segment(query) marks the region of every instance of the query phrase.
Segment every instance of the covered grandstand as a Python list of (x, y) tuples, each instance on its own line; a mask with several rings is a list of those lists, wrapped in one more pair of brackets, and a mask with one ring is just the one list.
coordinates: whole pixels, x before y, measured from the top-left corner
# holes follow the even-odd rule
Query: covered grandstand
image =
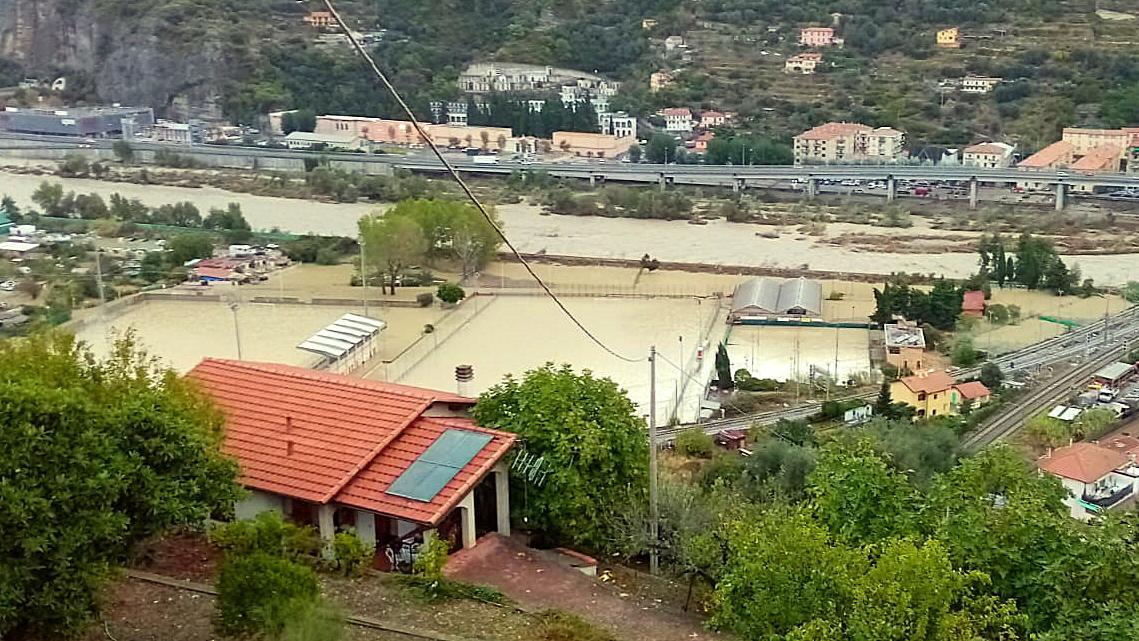
[(728, 317), (730, 323), (743, 323), (749, 320), (774, 320), (780, 317), (786, 317), (796, 320), (820, 318), (822, 313), (822, 285), (818, 282), (801, 277), (788, 280), (768, 278), (757, 278), (746, 281), (737, 286), (733, 294), (731, 311)]

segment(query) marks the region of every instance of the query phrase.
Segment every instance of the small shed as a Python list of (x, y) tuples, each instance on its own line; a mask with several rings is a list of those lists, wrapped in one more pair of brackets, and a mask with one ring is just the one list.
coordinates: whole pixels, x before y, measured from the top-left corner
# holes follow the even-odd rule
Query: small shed
[(983, 291), (966, 291), (963, 296), (962, 313), (967, 316), (983, 317), (986, 307), (985, 297)]
[(740, 451), (746, 447), (746, 433), (736, 430), (725, 430), (716, 435), (716, 442), (719, 446), (731, 451)]
[(1136, 370), (1135, 366), (1129, 363), (1121, 362), (1115, 362), (1102, 368), (1093, 375), (1091, 384), (1102, 387), (1116, 387), (1120, 384), (1133, 376)]

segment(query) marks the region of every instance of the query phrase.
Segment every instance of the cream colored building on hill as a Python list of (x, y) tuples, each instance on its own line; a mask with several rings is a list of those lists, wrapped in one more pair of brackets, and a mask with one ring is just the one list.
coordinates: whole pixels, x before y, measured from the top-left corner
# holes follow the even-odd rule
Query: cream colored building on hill
[(581, 157), (604, 158), (615, 158), (628, 152), (629, 148), (636, 143), (636, 135), (620, 137), (601, 134), (577, 132), (554, 132), (552, 136), (552, 149), (555, 153), (559, 151)]
[(963, 156), (962, 165), (986, 168), (1001, 168), (1008, 167), (1012, 164), (1015, 147), (1005, 143), (989, 142), (970, 146), (963, 150)]
[(905, 133), (888, 127), (873, 128), (857, 123), (844, 123), (832, 122), (814, 128), (794, 137), (794, 156), (796, 164), (815, 164), (853, 162), (894, 162), (904, 154)]

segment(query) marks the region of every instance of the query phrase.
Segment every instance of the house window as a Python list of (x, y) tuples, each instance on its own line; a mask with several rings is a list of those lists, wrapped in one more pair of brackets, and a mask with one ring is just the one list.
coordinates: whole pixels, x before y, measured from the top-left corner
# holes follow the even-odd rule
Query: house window
[(920, 392), (917, 396), (917, 400), (920, 401), (925, 401), (926, 399), (926, 395), (924, 392)]

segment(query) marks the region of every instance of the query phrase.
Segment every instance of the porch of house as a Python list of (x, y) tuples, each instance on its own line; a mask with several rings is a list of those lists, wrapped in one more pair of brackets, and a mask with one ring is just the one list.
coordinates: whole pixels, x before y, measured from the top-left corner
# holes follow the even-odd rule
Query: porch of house
[(248, 519), (266, 511), (275, 511), (291, 522), (314, 527), (324, 541), (331, 541), (337, 532), (353, 529), (364, 543), (376, 549), (375, 568), (383, 570), (396, 570), (410, 567), (419, 547), (436, 536), (446, 541), (452, 552), (475, 546), (479, 537), (492, 532), (505, 536), (510, 536), (509, 478), (507, 464), (501, 461), (436, 524), (412, 522), (395, 517), (333, 503), (319, 504), (256, 490), (234, 507), (237, 519)]

